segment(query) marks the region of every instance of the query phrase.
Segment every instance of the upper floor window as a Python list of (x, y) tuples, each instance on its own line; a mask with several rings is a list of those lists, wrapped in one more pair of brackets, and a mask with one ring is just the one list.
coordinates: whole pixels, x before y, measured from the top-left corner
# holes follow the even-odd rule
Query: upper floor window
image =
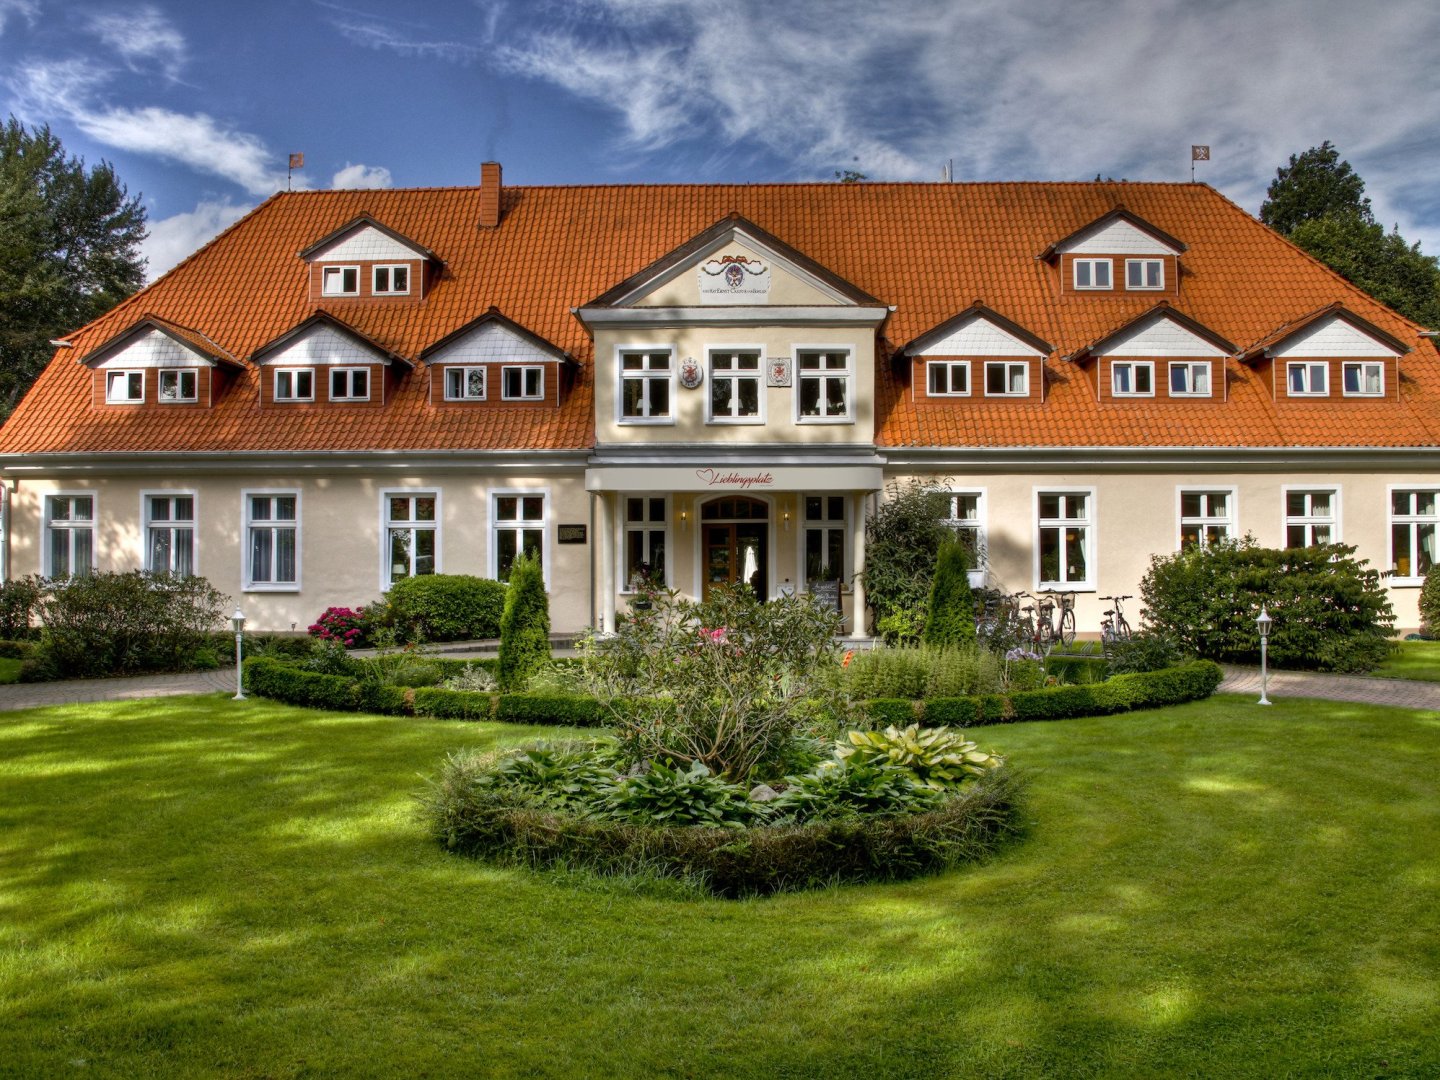
[(1343, 393), (1347, 396), (1384, 396), (1384, 364), (1377, 361), (1344, 362), (1342, 369)]
[(372, 268), (372, 295), (407, 295), (410, 291), (410, 269), (406, 264), (398, 265), (377, 265)]
[(717, 422), (758, 419), (761, 415), (762, 396), (761, 391), (761, 354), (755, 350), (737, 351), (724, 350), (710, 352), (710, 419)]
[(368, 401), (370, 397), (370, 373), (368, 368), (332, 368), (330, 372), (330, 401)]
[(502, 370), (502, 400), (542, 400), (544, 396), (544, 369), (539, 366), (504, 366)]
[(307, 368), (281, 368), (274, 371), (274, 399), (278, 402), (314, 401), (314, 371)]
[(620, 354), (620, 414), (622, 422), (633, 422), (671, 419), (671, 402), (673, 386), (672, 354), (667, 350), (623, 350)]
[(158, 396), (160, 403), (193, 403), (198, 401), (198, 377), (199, 373), (197, 369), (181, 369), (175, 370), (168, 369), (159, 371)]
[(1040, 588), (1069, 587), (1091, 587), (1091, 546), (1093, 537), (1092, 496), (1090, 492), (1063, 491), (1037, 493), (1037, 539), (1038, 583)]
[(848, 350), (797, 350), (799, 418), (802, 422), (819, 420), (846, 421), (852, 419), (852, 384), (851, 355)]
[(1392, 490), (1391, 495), (1391, 539), (1390, 562), (1392, 578), (1418, 584), (1437, 560), (1437, 530), (1440, 526), (1440, 490)]
[(1323, 545), (1336, 542), (1338, 538), (1336, 533), (1338, 492), (1334, 490), (1290, 490), (1285, 493), (1286, 548), (1299, 548)]
[(987, 361), (985, 367), (985, 392), (987, 396), (1028, 396), (1029, 364), (1025, 362)]
[(90, 574), (95, 565), (95, 496), (91, 494), (57, 494), (46, 496), (44, 524), (45, 539), (43, 572), (46, 577), (59, 579)]
[(114, 370), (106, 373), (106, 400), (108, 404), (142, 403), (144, 399), (144, 371), (134, 371)]
[(1211, 364), (1205, 361), (1193, 362), (1170, 362), (1169, 369), (1170, 391), (1171, 397), (1207, 397), (1211, 395), (1210, 376)]
[(966, 396), (970, 395), (969, 363), (964, 361), (928, 361), (927, 366), (927, 396)]
[(353, 296), (359, 294), (359, 266), (327, 266), (322, 269), (322, 294), (326, 296)]
[(463, 367), (458, 366), (445, 368), (444, 395), (446, 400), (484, 400), (486, 396), (486, 369), (482, 367)]
[(1287, 378), (1288, 392), (1290, 396), (1328, 396), (1328, 364), (1324, 362), (1301, 361), (1289, 363), (1287, 367)]
[(1112, 393), (1116, 396), (1154, 396), (1154, 362), (1116, 361), (1112, 365)]
[(1073, 261), (1073, 287), (1078, 290), (1112, 290), (1112, 263), (1110, 259), (1086, 259), (1078, 258)]
[(1159, 259), (1126, 259), (1126, 289), (1131, 290), (1159, 290), (1164, 288), (1164, 261)]
[(145, 566), (151, 573), (166, 573), (187, 577), (194, 573), (195, 555), (195, 499), (192, 494), (179, 495), (148, 495), (144, 497), (145, 510), (146, 549)]
[(1206, 491), (1183, 490), (1180, 494), (1180, 545), (1181, 549), (1197, 545), (1204, 547), (1233, 536), (1234, 527), (1233, 510), (1234, 490)]

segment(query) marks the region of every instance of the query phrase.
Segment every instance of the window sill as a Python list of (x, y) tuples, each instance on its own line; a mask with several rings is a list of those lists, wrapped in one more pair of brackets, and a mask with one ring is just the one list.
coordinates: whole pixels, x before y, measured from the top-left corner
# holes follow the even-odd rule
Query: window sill
[(242, 586), (242, 592), (251, 593), (299, 593), (301, 589), (298, 583), (288, 583), (284, 584), (246, 584)]

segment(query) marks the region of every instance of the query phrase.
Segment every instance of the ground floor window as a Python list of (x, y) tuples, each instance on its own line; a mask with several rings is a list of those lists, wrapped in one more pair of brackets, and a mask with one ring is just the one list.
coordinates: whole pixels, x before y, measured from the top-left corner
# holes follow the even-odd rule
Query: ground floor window
[(144, 496), (146, 549), (145, 568), (152, 573), (167, 573), (179, 576), (191, 576), (195, 571), (195, 499), (193, 495), (152, 494)]
[(437, 511), (439, 495), (435, 492), (408, 492), (403, 493), (387, 493), (383, 496), (386, 515), (385, 530), (386, 588), (401, 579), (436, 573), (439, 525)]
[(246, 493), (246, 538), (245, 589), (292, 589), (299, 585), (299, 494), (295, 492)]
[(49, 578), (63, 578), (88, 575), (95, 566), (95, 496), (91, 494), (56, 494), (45, 497), (44, 575)]
[(1181, 490), (1180, 495), (1180, 533), (1179, 542), (1182, 549), (1197, 545), (1205, 547), (1234, 535), (1234, 520), (1233, 515), (1235, 495), (1233, 490), (1215, 490), (1211, 491)]
[(659, 587), (666, 583), (667, 500), (663, 497), (628, 497), (624, 499), (625, 564), (624, 575), (625, 591), (636, 592), (645, 578)]
[(541, 560), (543, 567), (546, 520), (546, 496), (536, 493), (507, 493), (493, 495), (492, 530), (496, 580), (508, 581), (514, 561), (522, 552), (532, 554)]
[(805, 583), (808, 590), (814, 582), (823, 581), (844, 580), (846, 576), (845, 554), (847, 529), (846, 497), (842, 495), (805, 496)]
[(944, 524), (967, 549), (972, 569), (980, 569), (985, 560), (985, 543), (983, 513), (983, 492), (948, 492), (946, 496), (948, 503)]
[(1338, 492), (1334, 490), (1290, 490), (1285, 493), (1285, 514), (1286, 548), (1300, 548), (1330, 544), (1338, 541), (1337, 516)]
[(1038, 583), (1040, 588), (1071, 587), (1089, 587), (1093, 585), (1091, 574), (1091, 548), (1093, 537), (1093, 493), (1089, 491), (1042, 491), (1037, 494), (1037, 529)]
[(1394, 578), (1417, 582), (1425, 576), (1437, 558), (1437, 527), (1440, 523), (1440, 514), (1436, 511), (1440, 502), (1440, 491), (1407, 489), (1391, 491), (1391, 544), (1390, 559), (1391, 573)]

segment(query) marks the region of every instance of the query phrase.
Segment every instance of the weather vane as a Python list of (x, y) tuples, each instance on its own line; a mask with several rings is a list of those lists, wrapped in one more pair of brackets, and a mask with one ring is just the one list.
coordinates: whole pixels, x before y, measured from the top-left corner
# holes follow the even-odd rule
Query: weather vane
[(1192, 184), (1195, 180), (1195, 162), (1200, 161), (1210, 161), (1210, 145), (1202, 145), (1192, 144), (1191, 149), (1191, 160)]
[(294, 170), (303, 169), (304, 165), (304, 155), (301, 151), (300, 153), (290, 153), (288, 158), (287, 179), (287, 191), (291, 189), (291, 179)]

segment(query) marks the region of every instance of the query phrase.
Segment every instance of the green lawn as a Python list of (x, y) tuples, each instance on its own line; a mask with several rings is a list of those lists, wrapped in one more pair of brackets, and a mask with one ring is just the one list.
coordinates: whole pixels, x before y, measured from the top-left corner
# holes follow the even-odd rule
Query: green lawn
[(735, 902), (696, 898), (668, 885), (496, 870), (441, 853), (424, 835), (411, 798), (445, 750), (534, 734), (490, 725), (318, 713), (214, 696), (0, 714), (0, 1076), (348, 1076), (999, 1077), (1440, 1076), (1440, 716), (1425, 713), (1289, 700), (1265, 710), (1233, 696), (1149, 714), (977, 730), (981, 745), (1012, 755), (1032, 776), (1032, 834), (986, 865), (922, 881)]
[(1440, 641), (1400, 641), (1394, 655), (1371, 672), (1372, 675), (1434, 682), (1440, 682)]
[(23, 661), (16, 659), (0, 658), (0, 684), (4, 684), (17, 682)]

